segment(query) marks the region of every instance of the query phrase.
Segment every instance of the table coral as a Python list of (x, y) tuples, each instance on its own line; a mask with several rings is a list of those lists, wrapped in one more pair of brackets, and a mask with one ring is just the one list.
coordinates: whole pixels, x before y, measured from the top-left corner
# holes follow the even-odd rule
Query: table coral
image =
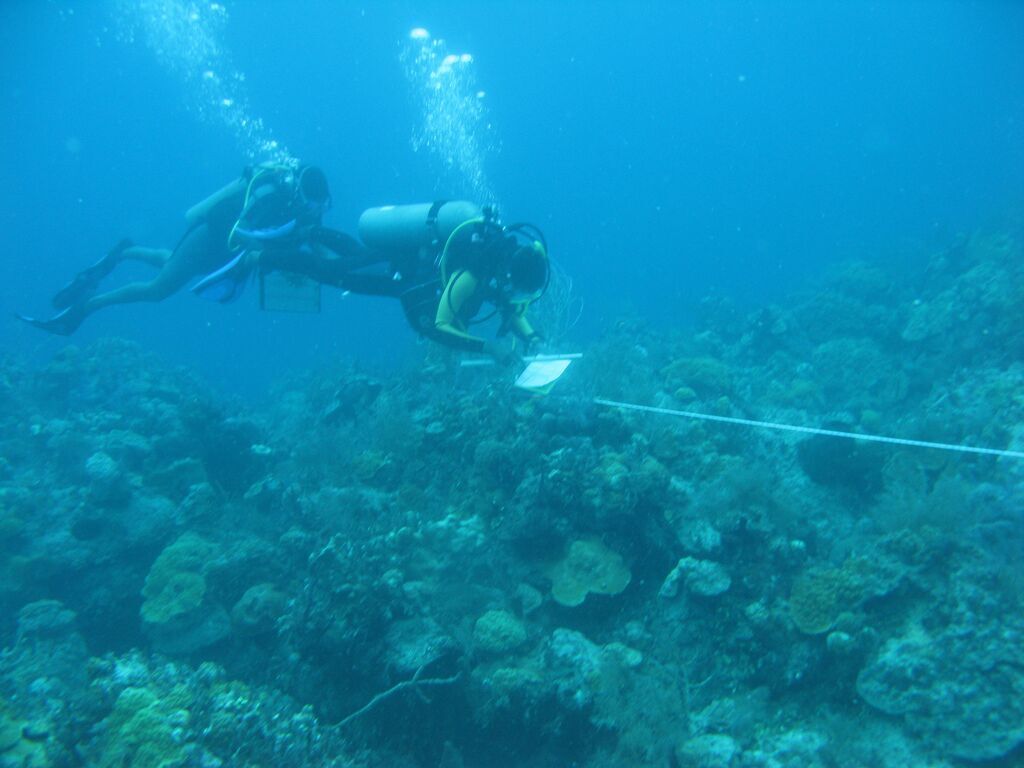
[(561, 605), (572, 607), (582, 604), (589, 593), (608, 595), (620, 594), (630, 584), (631, 574), (621, 556), (596, 539), (581, 539), (571, 544), (566, 555), (550, 569), (548, 574), (552, 582), (552, 597)]

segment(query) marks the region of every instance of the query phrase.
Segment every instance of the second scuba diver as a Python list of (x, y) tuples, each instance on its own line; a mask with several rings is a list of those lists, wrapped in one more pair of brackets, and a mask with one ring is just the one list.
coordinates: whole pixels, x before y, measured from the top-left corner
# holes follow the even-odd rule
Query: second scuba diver
[[(421, 335), (453, 349), (487, 354), (502, 362), (515, 361), (543, 339), (526, 318), (527, 309), (547, 289), (550, 273), (546, 244), (540, 230), (527, 223), (501, 226), (493, 209), (464, 201), (442, 201), (431, 204), (380, 207), (365, 211), (359, 221), (359, 234), (368, 247), (367, 262), (376, 262), (370, 269), (356, 269), (343, 276), (339, 286), (353, 293), (398, 298), (410, 325)], [(498, 339), (489, 341), (470, 333), (470, 326), (499, 317)], [(513, 342), (504, 340), (511, 333)]]
[[(111, 305), (146, 301), (159, 302), (175, 293), (195, 277), (207, 276), (192, 289), (204, 296), (223, 303), (238, 297), (261, 258), (268, 264), (287, 260), (299, 263), (315, 250), (319, 264), (334, 265), (338, 274), (358, 264), (349, 260), (361, 251), (359, 245), (345, 235), (321, 226), (322, 217), (332, 202), (325, 174), (316, 166), (287, 167), (267, 164), (247, 169), (243, 175), (189, 210), (186, 215), (188, 228), (173, 250), (135, 246), (126, 239), (95, 263), (75, 276), (52, 300), (59, 313), (47, 320), (18, 315), (33, 326), (60, 335), (71, 335), (91, 313)], [(132, 283), (98, 294), (100, 282), (122, 263), (131, 260), (143, 262), (159, 270), (153, 280)]]

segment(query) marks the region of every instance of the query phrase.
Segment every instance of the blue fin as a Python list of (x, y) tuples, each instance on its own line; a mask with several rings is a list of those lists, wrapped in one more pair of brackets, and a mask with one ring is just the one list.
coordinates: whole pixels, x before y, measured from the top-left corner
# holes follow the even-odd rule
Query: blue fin
[(222, 267), (203, 278), (191, 288), (191, 291), (202, 298), (220, 303), (229, 303), (235, 301), (241, 296), (253, 273), (255, 264), (247, 258), (249, 252), (244, 250)]
[(294, 219), (276, 227), (270, 227), (262, 229), (247, 229), (236, 225), (233, 231), (236, 234), (246, 238), (263, 241), (276, 239), (291, 234), (297, 225), (298, 221)]

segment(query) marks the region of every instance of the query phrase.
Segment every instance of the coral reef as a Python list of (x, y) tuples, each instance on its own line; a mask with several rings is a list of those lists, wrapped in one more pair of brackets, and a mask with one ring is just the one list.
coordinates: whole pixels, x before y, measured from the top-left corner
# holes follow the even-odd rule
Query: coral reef
[(609, 328), (547, 398), (518, 397), (484, 368), (459, 368), (450, 356), (431, 349), (412, 371), (369, 371), (345, 362), (283, 381), (264, 407), (228, 399), (122, 341), (67, 348), (38, 369), (8, 359), (0, 369), (0, 766), (324, 766), (369, 768), (703, 766), (736, 768), (1013, 765), (1024, 750), (1024, 566), (1024, 465), (1018, 460), (764, 431), (598, 406), (594, 396), (721, 416), (822, 426), (926, 440), (1024, 449), (1023, 256), (1017, 240), (980, 232), (931, 255), (923, 272), (912, 277), (859, 261), (785, 302), (747, 312), (721, 299), (703, 302), (694, 328), (666, 332), (627, 318)]

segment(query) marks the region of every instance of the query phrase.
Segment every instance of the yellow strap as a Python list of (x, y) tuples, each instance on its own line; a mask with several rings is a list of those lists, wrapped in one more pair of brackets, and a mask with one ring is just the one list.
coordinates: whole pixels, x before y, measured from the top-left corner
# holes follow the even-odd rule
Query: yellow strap
[(456, 227), (446, 240), (439, 263), (441, 279), (444, 284), (448, 283), (449, 277), (447, 267), (447, 260), (450, 247), (456, 235), (464, 228), (469, 225), (484, 223), (485, 217), (477, 217), (472, 219), (467, 220)]
[[(257, 181), (268, 174), (272, 174), (288, 170), (287, 166), (266, 163), (259, 166), (248, 183), (243, 201), (243, 205), (242, 212), (245, 212), (249, 206), (252, 193)], [(228, 236), (228, 249), (232, 251), (236, 247), (234, 243), (240, 220), (236, 220)]]

